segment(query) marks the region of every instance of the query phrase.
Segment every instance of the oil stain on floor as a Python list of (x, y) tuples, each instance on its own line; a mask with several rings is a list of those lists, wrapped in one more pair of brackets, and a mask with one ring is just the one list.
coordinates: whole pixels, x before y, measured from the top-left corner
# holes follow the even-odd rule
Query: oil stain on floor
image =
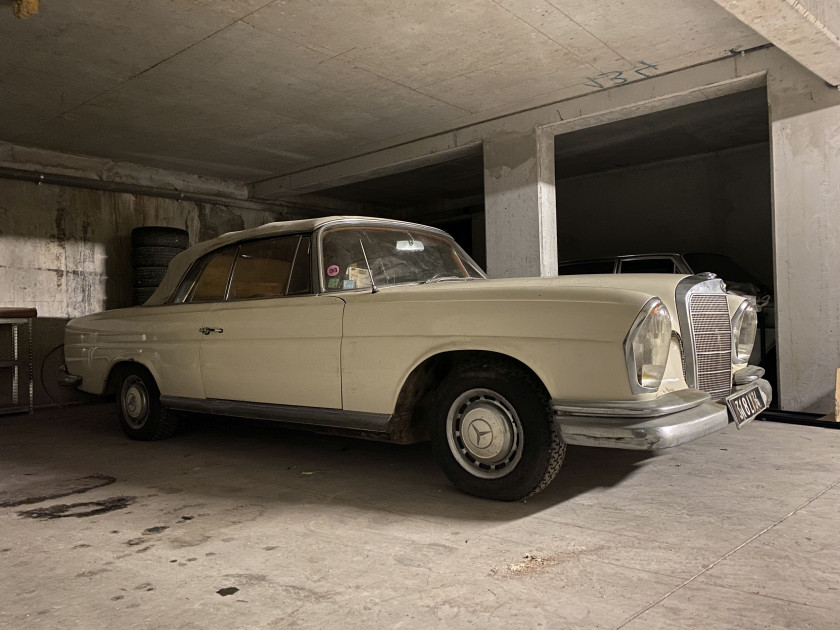
[(34, 504), (75, 494), (80, 494), (98, 488), (112, 484), (117, 480), (113, 477), (99, 474), (95, 474), (84, 477), (64, 480), (52, 480), (36, 482), (15, 488), (14, 491), (0, 492), (0, 508), (17, 507), (23, 505)]
[(134, 496), (118, 496), (97, 501), (68, 504), (60, 504), (18, 512), (19, 517), (38, 519), (52, 519), (72, 517), (80, 518), (99, 515), (126, 508), (137, 500)]

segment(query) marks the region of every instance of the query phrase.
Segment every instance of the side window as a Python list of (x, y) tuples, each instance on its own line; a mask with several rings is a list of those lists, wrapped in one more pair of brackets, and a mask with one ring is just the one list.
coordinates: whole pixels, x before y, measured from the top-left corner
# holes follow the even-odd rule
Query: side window
[[(235, 246), (223, 249), (209, 255), (198, 273), (200, 274), (188, 294), (184, 302), (220, 301), (224, 299), (231, 269), (237, 248)], [(183, 286), (192, 274), (192, 270), (184, 282)]]
[(663, 273), (668, 274), (677, 273), (674, 262), (671, 258), (646, 258), (648, 259), (621, 260), (621, 273)]
[(301, 238), (296, 235), (250, 242), (241, 245), (234, 267), (228, 299), (234, 300), (275, 297), (286, 296), (292, 274), (292, 268)]
[(288, 291), (288, 295), (298, 295), (311, 293), (311, 238), (308, 236), (304, 236), (300, 240), (294, 260), (292, 272), (289, 283)]

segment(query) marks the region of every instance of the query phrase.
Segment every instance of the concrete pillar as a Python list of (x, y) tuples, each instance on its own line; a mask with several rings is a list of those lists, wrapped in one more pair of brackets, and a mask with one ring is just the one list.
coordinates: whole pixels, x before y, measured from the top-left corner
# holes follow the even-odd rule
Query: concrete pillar
[(505, 135), (483, 140), (487, 270), (490, 277), (557, 276), (557, 246), (553, 135), (536, 130), (522, 135)]
[(783, 409), (830, 413), (834, 406), (835, 373), (840, 366), (840, 174), (840, 93), (792, 63), (769, 69), (768, 78), (771, 125), (773, 199), (779, 377), (779, 400)]

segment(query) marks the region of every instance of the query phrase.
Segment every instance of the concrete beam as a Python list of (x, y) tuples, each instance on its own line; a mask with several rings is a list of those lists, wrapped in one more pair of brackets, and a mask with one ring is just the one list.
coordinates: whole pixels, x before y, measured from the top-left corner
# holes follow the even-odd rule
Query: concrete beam
[(231, 199), (248, 200), (248, 189), (242, 182), (238, 182), (121, 162), (116, 162), (106, 159), (22, 146), (0, 140), (0, 168), (4, 168), (115, 183), (181, 192), (187, 194), (217, 196)]
[[(765, 84), (763, 71), (744, 72), (747, 66), (761, 67), (769, 51), (759, 50), (670, 73), (660, 75), (518, 112), (466, 125), (440, 134), (376, 151), (253, 183), (249, 187), (251, 197), (256, 200), (290, 199), (302, 194), (409, 170), (467, 155), (476, 150), (485, 138), (507, 133), (525, 133), (538, 127), (554, 126), (560, 133), (615, 120), (722, 96)], [(743, 64), (745, 58), (756, 59), (755, 64)]]
[(465, 145), (458, 143), (455, 133), (445, 133), (436, 136), (362, 155), (352, 158), (256, 182), (249, 186), (251, 196), (255, 199), (281, 199), (374, 178), (412, 170), (418, 168), (458, 158), (468, 154), (476, 149), (481, 141), (477, 140)]
[[(713, 0), (719, 5), (785, 52), (806, 68), (834, 87), (840, 87), (840, 37), (822, 22), (799, 0)], [(821, 6), (821, 2), (817, 1), (816, 5)]]
[(472, 212), (454, 212), (479, 206), (483, 207), (485, 202), (484, 194), (464, 197), (440, 200), (425, 204), (399, 208), (391, 211), (390, 216), (400, 219), (420, 222), (440, 220), (451, 216), (464, 216)]
[(485, 208), (487, 269), (489, 277), (557, 276), (557, 241), (553, 135), (536, 131), (522, 135), (506, 135), (486, 140), (484, 144)]

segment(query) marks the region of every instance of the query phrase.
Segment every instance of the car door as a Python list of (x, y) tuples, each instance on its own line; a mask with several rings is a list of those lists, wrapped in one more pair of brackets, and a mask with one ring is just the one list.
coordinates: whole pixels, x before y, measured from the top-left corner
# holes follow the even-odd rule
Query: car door
[(236, 249), (228, 247), (209, 253), (194, 263), (171, 298), (169, 304), (144, 307), (140, 315), (124, 320), (132, 330), (141, 331), (142, 349), (146, 364), (153, 372), (162, 395), (187, 399), (203, 399), (204, 393), (200, 365), (200, 350), (205, 336), (201, 333), (206, 315), (214, 302), (223, 299)]
[(286, 235), (243, 243), (238, 247), (225, 300), (214, 304), (205, 317), (206, 335), (200, 350), (201, 371), (205, 395), (209, 399), (337, 409), (341, 408), (340, 353), (344, 302), (336, 297), (314, 294), (311, 288), (311, 239), (309, 235)]

